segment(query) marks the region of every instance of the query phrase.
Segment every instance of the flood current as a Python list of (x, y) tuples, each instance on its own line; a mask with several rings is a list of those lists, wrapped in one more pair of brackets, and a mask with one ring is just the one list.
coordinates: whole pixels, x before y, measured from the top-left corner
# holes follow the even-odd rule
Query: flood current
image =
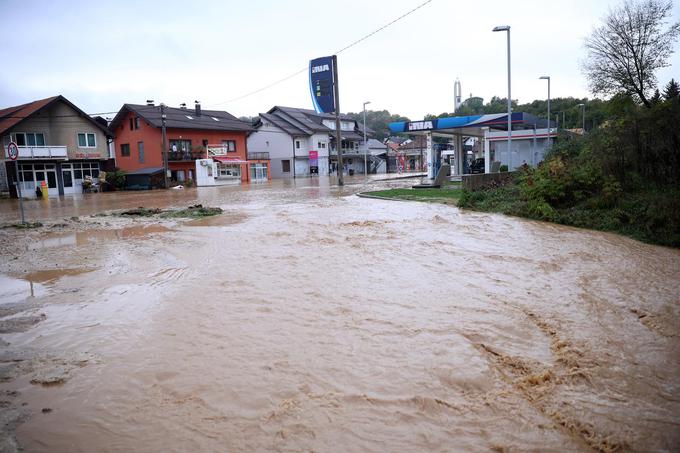
[[(21, 237), (3, 231), (0, 307), (28, 307), (12, 316), (37, 319), (29, 327), (0, 334), (3, 367), (13, 367), (0, 384), (6, 411), (11, 405), (26, 413), (16, 428), (17, 443), (28, 451), (363, 451), (678, 451), (680, 447), (680, 251), (644, 244), (621, 236), (496, 215), (463, 211), (451, 206), (358, 198), (354, 192), (406, 182), (368, 182), (356, 177), (343, 189), (315, 180), (178, 191), (104, 194), (27, 203), (28, 220), (56, 221), (126, 207), (184, 206), (198, 202), (226, 210), (221, 216), (198, 221), (154, 223), (148, 220), (101, 220), (99, 226)], [(1, 201), (0, 221), (14, 221), (17, 215), (15, 202)], [(63, 379), (35, 379), (56, 371)]]

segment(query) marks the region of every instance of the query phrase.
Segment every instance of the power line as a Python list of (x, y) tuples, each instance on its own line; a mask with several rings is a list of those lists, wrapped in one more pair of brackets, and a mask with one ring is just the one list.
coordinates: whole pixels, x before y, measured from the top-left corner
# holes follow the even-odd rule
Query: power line
[[(348, 45), (333, 53), (336, 55), (351, 48), (392, 25), (432, 2), (434, 0), (427, 0), (414, 8), (375, 30), (367, 34)], [(294, 77), (301, 73), (305, 72), (308, 68), (304, 67), (285, 77), (263, 87), (240, 96), (233, 98), (229, 100), (213, 104), (208, 104), (211, 106), (216, 106), (237, 101), (258, 93), (266, 90), (270, 88)]]

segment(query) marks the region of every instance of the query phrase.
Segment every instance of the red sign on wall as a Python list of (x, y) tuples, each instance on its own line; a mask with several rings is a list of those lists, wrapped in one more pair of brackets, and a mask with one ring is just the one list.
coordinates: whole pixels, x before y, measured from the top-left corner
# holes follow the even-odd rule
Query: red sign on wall
[(318, 151), (309, 151), (309, 163), (310, 167), (317, 167), (318, 165)]

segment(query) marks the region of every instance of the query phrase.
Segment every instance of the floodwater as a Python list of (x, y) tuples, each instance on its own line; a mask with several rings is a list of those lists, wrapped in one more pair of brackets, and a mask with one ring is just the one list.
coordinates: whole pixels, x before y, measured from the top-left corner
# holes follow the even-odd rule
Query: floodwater
[[(8, 401), (0, 408), (17, 407), (29, 414), (16, 428), (17, 441), (28, 451), (566, 451), (679, 451), (680, 445), (680, 251), (640, 243), (620, 236), (483, 213), (463, 212), (451, 206), (357, 198), (354, 191), (408, 183), (402, 182), (365, 183), (357, 177), (343, 189), (315, 180), (168, 192), (104, 194), (49, 201), (49, 206), (29, 206), (29, 220), (55, 221), (117, 208), (181, 206), (198, 202), (225, 209), (223, 216), (171, 225), (144, 219), (99, 224), (12, 241), (3, 247), (0, 307), (26, 304), (28, 309), (12, 316), (42, 316), (33, 325), (0, 336), (0, 346), (18, 367), (0, 386)], [(2, 221), (14, 220), (14, 204), (2, 202)]]

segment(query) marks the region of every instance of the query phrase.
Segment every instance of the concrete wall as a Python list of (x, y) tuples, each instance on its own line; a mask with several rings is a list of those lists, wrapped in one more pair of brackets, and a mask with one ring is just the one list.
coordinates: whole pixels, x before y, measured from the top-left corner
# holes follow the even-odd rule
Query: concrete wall
[[(247, 139), (247, 144), (249, 152), (253, 153), (262, 152), (268, 152), (271, 160), (271, 177), (277, 179), (293, 177), (293, 164), (292, 159), (294, 142), (292, 137), (287, 133), (281, 129), (273, 125), (262, 125), (257, 131), (250, 134)], [(290, 161), (290, 172), (283, 172), (282, 163), (283, 159)]]
[(497, 185), (502, 185), (514, 178), (517, 172), (504, 172), (500, 173), (470, 174), (462, 175), (463, 188), (470, 191), (485, 189)]

